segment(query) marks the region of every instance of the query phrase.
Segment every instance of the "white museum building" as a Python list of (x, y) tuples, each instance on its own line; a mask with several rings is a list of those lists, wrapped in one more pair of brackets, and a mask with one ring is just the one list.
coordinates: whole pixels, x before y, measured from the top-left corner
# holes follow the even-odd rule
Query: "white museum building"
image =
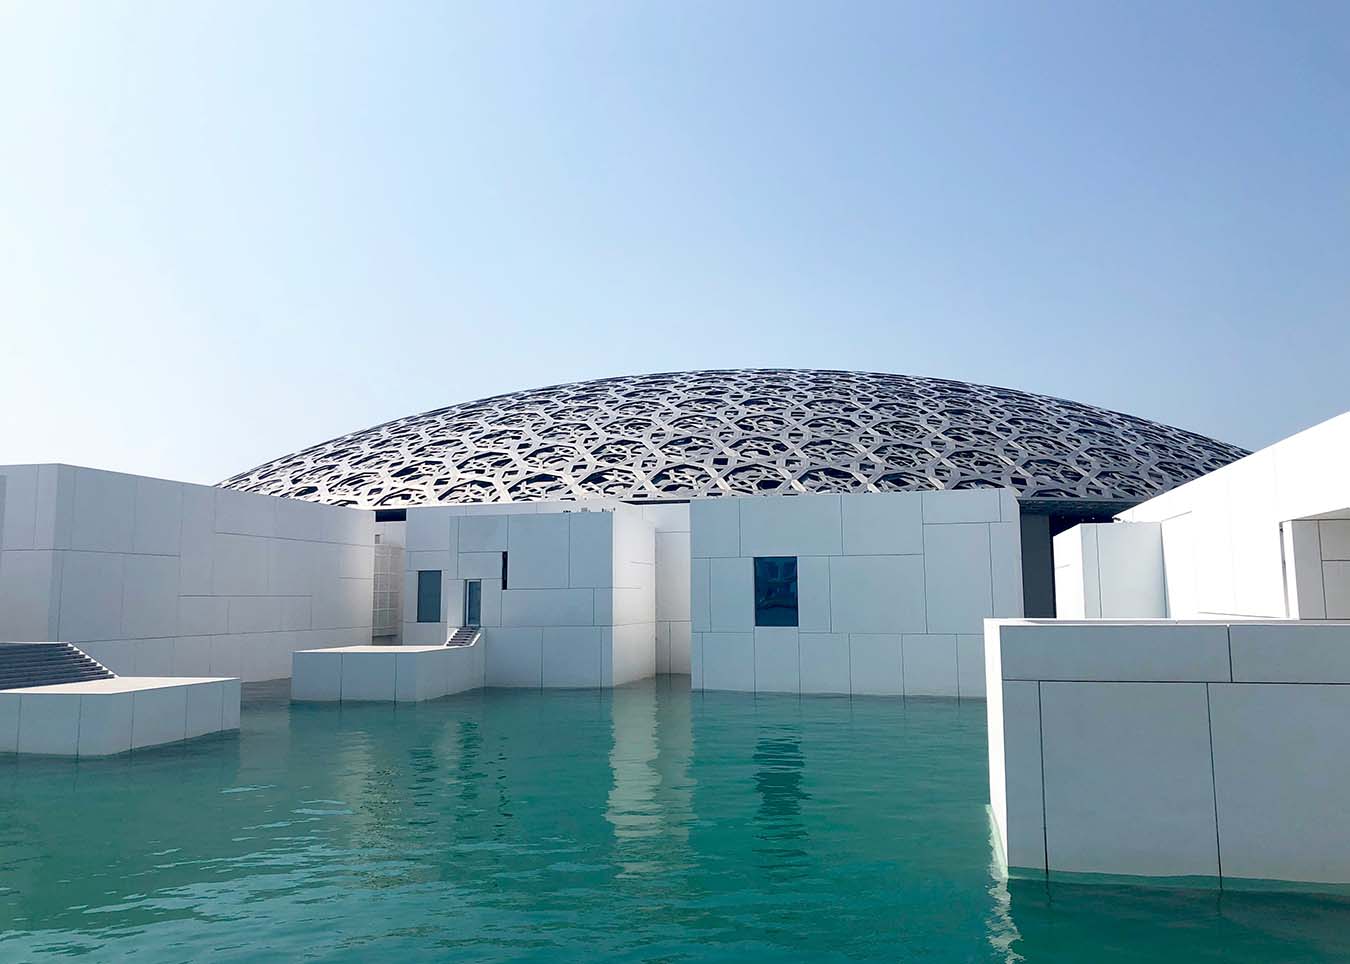
[(856, 697), (988, 699), (991, 821), (1010, 873), (1075, 873), (1350, 882), (1350, 853), (1332, 816), (1350, 782), (1335, 750), (1350, 718), (1350, 584), (1350, 414), (1254, 454), (1171, 426), (1030, 393), (935, 379), (857, 372), (738, 370), (635, 376), (561, 385), (450, 406), (320, 443), (209, 487), (56, 464), (0, 466), (0, 750), (92, 757), (238, 728), (240, 683), (291, 678), (292, 699), (318, 702), (427, 700), (481, 687), (608, 688), (658, 676), (685, 677), (692, 690)]

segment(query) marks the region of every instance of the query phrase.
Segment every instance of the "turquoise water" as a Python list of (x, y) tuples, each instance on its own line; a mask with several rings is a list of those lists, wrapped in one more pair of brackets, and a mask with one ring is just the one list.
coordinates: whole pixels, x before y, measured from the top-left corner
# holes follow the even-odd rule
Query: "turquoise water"
[(990, 868), (983, 703), (698, 695), (663, 680), (607, 693), (488, 691), (410, 707), (289, 705), (285, 686), (246, 687), (241, 732), (100, 762), (13, 758), (0, 763), (0, 961), (82, 954), (95, 961), (422, 960), (504, 961), (1052, 961), (1199, 960), (1302, 961), (1350, 959), (1350, 902), (1336, 898), (999, 881)]

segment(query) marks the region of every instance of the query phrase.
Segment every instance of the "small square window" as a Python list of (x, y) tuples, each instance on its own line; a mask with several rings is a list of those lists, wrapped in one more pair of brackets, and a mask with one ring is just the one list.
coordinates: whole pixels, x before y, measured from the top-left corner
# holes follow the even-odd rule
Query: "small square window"
[(798, 592), (797, 569), (798, 561), (796, 557), (755, 557), (754, 562), (754, 582), (755, 626), (760, 627), (798, 627)]

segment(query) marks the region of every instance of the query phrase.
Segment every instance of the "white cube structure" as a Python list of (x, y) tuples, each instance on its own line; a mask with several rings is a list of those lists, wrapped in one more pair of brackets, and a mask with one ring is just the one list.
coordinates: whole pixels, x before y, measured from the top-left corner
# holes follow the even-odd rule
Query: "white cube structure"
[(250, 681), (288, 677), (292, 651), (321, 645), (370, 643), (372, 617), (374, 520), (371, 512), (63, 465), (0, 466), (0, 640), (46, 640), (72, 642), (118, 675), (240, 678)]
[[(488, 508), (426, 507), (407, 510), (403, 639), (405, 646), (442, 644), (454, 628), (470, 623), (482, 627), (486, 685), (512, 687), (608, 687), (650, 677), (657, 672), (657, 592), (656, 524), (640, 508), (619, 504), (602, 506), (531, 503)], [(429, 599), (427, 586), (433, 587), (435, 612), (423, 611)], [(471, 595), (478, 608), (471, 616), (467, 611)], [(678, 587), (671, 608), (678, 615)]]
[[(704, 500), (690, 504), (691, 567), (692, 687), (763, 692), (863, 694), (984, 698), (982, 620), (992, 616), (1021, 616), (1022, 586), (1019, 510), (1012, 490), (979, 489), (920, 493), (868, 493)], [(788, 557), (796, 561), (796, 626), (756, 625), (755, 559)]]
[(1350, 884), (1350, 833), (1344, 818), (1350, 775), (1343, 748), (1350, 715), (1350, 622), (1238, 622), (990, 620), (985, 639), (991, 813), (1010, 874), (1083, 874), (1271, 880), (1323, 884)]

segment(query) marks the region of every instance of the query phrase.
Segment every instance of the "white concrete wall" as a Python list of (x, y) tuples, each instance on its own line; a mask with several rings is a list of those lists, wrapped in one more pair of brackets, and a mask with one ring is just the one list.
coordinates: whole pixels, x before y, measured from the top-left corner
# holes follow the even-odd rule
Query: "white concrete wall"
[[(1022, 615), (1022, 590), (1019, 511), (1014, 494), (1006, 489), (946, 492), (748, 497), (696, 501), (690, 504), (691, 553), (692, 684), (695, 689), (930, 696), (984, 697), (983, 620), (988, 617)], [(799, 625), (795, 628), (754, 626), (753, 559), (759, 556), (798, 557)]]
[(990, 621), (986, 635), (991, 810), (1012, 873), (1224, 877), (1319, 883), (1350, 883), (1350, 827), (1344, 819), (1345, 800), (1350, 799), (1350, 770), (1345, 765), (1344, 738), (1350, 723), (1350, 623), (1292, 621), (1200, 622)]
[(655, 525), (656, 577), (656, 670), (657, 674), (689, 675), (691, 671), (690, 588), (690, 534), (689, 507), (686, 503), (641, 506), (642, 517)]
[(1340, 512), (1313, 519), (1295, 520), (1284, 523), (1283, 528), (1286, 576), (1290, 617), (1306, 619), (1350, 619), (1350, 512)]
[(1296, 585), (1286, 586), (1286, 562), (1281, 523), (1342, 512), (1350, 507), (1350, 416), (1347, 412), (1140, 505), (1119, 516), (1126, 521), (1160, 523), (1162, 532), (1169, 612), (1172, 618), (1242, 617), (1247, 618), (1280, 618), (1297, 614), (1297, 599), (1302, 594)]
[[(440, 644), (463, 620), (465, 580), (481, 580), (487, 686), (593, 687), (614, 685), (653, 675), (656, 663), (656, 595), (655, 528), (638, 509), (623, 505), (597, 510), (588, 505), (539, 503), (507, 507), (511, 512), (469, 511), (473, 507), (420, 507), (407, 510), (404, 645)], [(441, 620), (436, 623), (416, 623), (417, 571), (438, 569), (443, 575)], [(501, 586), (502, 551), (508, 552), (508, 589)]]
[(0, 639), (72, 641), (117, 674), (147, 676), (231, 676), (249, 681), (288, 677), (293, 650), (371, 641), (373, 516), (370, 512), (63, 465), (0, 466), (5, 492), (0, 530)]
[(1158, 523), (1117, 523), (1110, 524), (1081, 524), (1056, 535), (1053, 540), (1057, 617), (1069, 619), (1098, 618), (1161, 618), (1167, 616), (1167, 607), (1161, 527)]

